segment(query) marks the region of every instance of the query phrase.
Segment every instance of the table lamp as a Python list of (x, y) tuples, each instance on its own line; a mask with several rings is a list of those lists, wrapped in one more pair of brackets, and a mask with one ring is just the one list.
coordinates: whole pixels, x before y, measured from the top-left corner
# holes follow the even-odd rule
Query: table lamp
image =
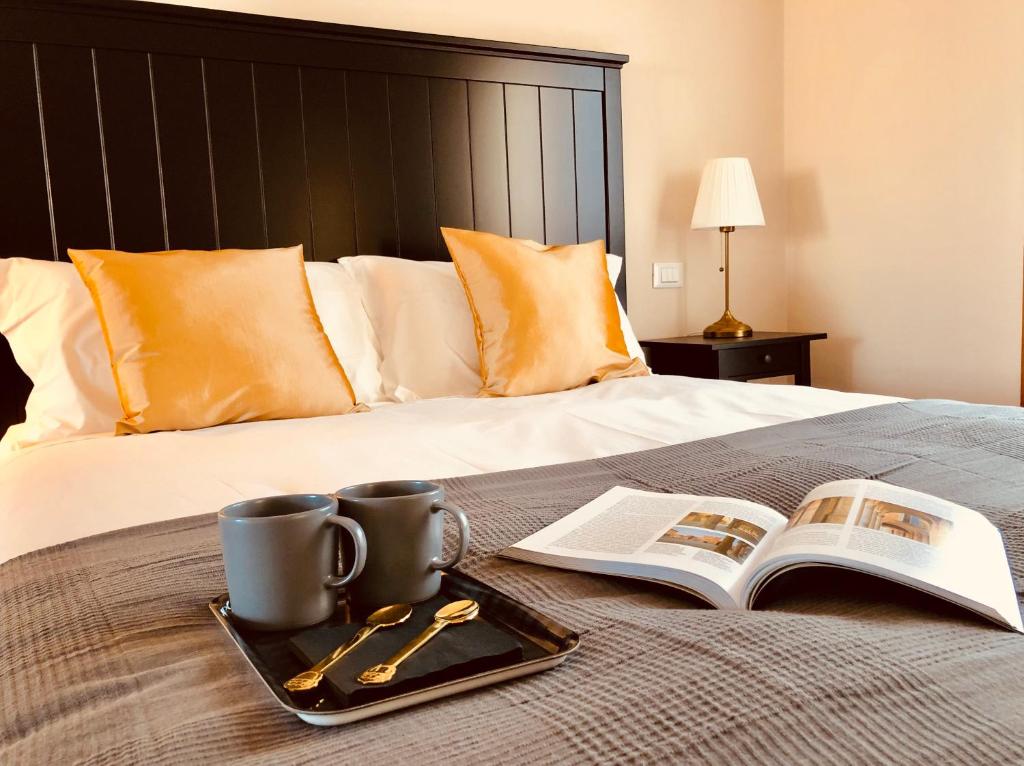
[(721, 318), (702, 331), (705, 338), (737, 338), (751, 336), (751, 327), (735, 318), (730, 310), (729, 265), (729, 235), (736, 227), (753, 226), (765, 226), (764, 218), (749, 160), (741, 157), (711, 159), (706, 165), (703, 171), (691, 223), (691, 229), (719, 228), (723, 236), (723, 266), (719, 269), (725, 273), (725, 309)]

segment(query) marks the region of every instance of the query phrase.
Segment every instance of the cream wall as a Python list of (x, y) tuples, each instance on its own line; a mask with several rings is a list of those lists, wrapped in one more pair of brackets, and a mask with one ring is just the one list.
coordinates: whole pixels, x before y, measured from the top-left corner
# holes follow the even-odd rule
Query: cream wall
[[(478, 0), (170, 0), (180, 4), (361, 25), (625, 53), (632, 57), (623, 70), (623, 105), (629, 313), (639, 337), (663, 337), (701, 329), (721, 314), (718, 233), (688, 229), (702, 163), (713, 156), (744, 155), (752, 159), (768, 227), (734, 234), (735, 259), (734, 300), (745, 320), (763, 327), (783, 327), (787, 319), (784, 238), (782, 51), (782, 0), (518, 0), (514, 3)], [(656, 260), (685, 262), (685, 284), (682, 290), (652, 290), (651, 264)]]
[(1020, 396), (1022, 262), (1024, 239), (1024, 1), (1003, 0), (786, 0), (784, 11), (785, 166), (788, 202), (789, 326), (828, 329), (831, 339), (813, 346), (816, 385), (917, 397), (938, 397), (1016, 404)]

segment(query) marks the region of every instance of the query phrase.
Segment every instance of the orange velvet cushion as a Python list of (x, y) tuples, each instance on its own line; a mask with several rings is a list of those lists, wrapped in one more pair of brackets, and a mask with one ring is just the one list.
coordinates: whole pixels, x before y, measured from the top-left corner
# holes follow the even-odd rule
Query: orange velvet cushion
[(262, 250), (180, 251), (140, 253), (94, 250), (69, 250), (69, 254), (92, 295), (105, 337), (124, 417), (117, 424), (118, 434), (199, 428), (233, 422), (341, 414), (356, 408), (352, 388), (320, 324), (303, 268), (302, 247)]
[(603, 240), (577, 245), (550, 246), (478, 232), (445, 228), (441, 230), (467, 295), (474, 320), (484, 396), (516, 396), (565, 390), (608, 379), (649, 374), (642, 360), (629, 358), (621, 326), (614, 291), (609, 280)]

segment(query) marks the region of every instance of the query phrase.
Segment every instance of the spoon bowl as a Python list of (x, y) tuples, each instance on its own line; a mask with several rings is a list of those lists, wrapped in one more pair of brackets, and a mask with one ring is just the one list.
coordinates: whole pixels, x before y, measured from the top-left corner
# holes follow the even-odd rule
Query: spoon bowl
[(410, 605), (406, 604), (394, 604), (377, 609), (366, 618), (366, 625), (378, 627), (391, 627), (403, 623), (409, 618), (412, 613), (412, 609)]
[(476, 601), (470, 600), (461, 600), (447, 604), (438, 610), (434, 616), (435, 620), (443, 621), (448, 623), (457, 624), (465, 622), (474, 619), (480, 613), (480, 606)]

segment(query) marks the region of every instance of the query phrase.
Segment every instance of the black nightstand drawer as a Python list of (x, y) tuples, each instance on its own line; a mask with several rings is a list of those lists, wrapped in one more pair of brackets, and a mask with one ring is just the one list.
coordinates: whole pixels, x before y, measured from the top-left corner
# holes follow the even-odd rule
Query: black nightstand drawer
[(642, 341), (648, 363), (656, 374), (679, 375), (712, 379), (724, 379), (744, 381), (759, 378), (792, 375), (797, 385), (811, 385), (810, 357), (810, 341), (826, 339), (826, 333), (782, 332), (766, 332), (762, 331), (743, 338), (705, 338), (699, 335), (657, 339)]
[(801, 349), (799, 343), (780, 343), (769, 346), (728, 349), (719, 352), (719, 375), (724, 378), (744, 378), (785, 374), (793, 374), (799, 369)]

